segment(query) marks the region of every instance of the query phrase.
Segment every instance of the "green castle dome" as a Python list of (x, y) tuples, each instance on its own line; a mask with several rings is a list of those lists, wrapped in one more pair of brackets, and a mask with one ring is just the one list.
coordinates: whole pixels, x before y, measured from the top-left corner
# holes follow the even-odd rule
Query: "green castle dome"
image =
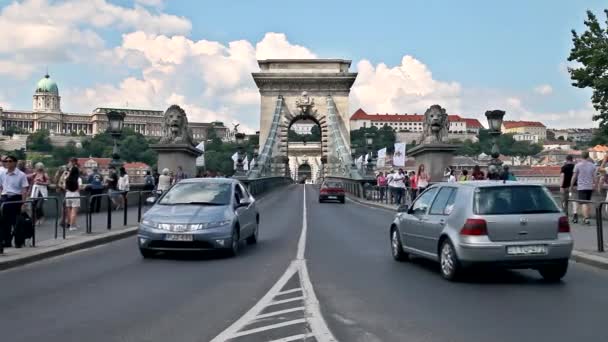
[(55, 81), (52, 80), (48, 74), (47, 74), (39, 81), (38, 82), (36, 88), (36, 92), (52, 93), (53, 94), (58, 95), (58, 87)]

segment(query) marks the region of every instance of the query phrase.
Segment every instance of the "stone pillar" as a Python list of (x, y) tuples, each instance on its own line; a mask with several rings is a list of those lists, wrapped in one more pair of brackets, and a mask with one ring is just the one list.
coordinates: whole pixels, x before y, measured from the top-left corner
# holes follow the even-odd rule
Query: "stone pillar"
[(196, 170), (196, 158), (203, 154), (204, 152), (188, 144), (157, 144), (149, 146), (158, 153), (158, 161), (157, 166), (159, 171), (162, 171), (165, 167), (176, 173), (178, 166), (181, 166), (184, 172), (190, 177), (195, 177), (197, 173)]
[(408, 155), (415, 158), (416, 166), (416, 172), (420, 164), (424, 164), (426, 172), (428, 173), (431, 179), (431, 182), (439, 182), (444, 181), (444, 172), (446, 168), (451, 166), (455, 151), (459, 149), (460, 145), (441, 143), (436, 143), (434, 144), (426, 144), (417, 146), (408, 151)]

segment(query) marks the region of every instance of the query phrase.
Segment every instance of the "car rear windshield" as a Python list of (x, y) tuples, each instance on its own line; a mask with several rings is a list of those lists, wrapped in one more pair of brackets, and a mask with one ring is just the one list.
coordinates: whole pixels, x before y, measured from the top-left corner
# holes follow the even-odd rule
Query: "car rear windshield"
[(341, 188), (343, 187), (342, 183), (338, 182), (326, 182), (323, 187), (328, 188)]
[(559, 209), (546, 189), (540, 186), (500, 186), (498, 187), (483, 187), (476, 190), (474, 198), (474, 213), (480, 215), (497, 215), (520, 214), (551, 213), (558, 213)]
[(227, 183), (215, 183), (197, 182), (195, 183), (180, 183), (171, 188), (159, 202), (159, 204), (164, 205), (193, 204), (226, 205), (230, 203), (231, 195), (231, 184)]

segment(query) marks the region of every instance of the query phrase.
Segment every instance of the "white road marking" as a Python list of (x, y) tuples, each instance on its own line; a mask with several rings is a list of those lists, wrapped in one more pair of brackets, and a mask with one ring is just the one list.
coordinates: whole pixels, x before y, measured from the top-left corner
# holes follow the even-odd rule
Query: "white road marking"
[(269, 342), (289, 342), (294, 341), (303, 340), (309, 337), (313, 337), (313, 335), (311, 334), (298, 334), (300, 335), (295, 335), (279, 339), (271, 341)]
[(239, 332), (232, 336), (232, 338), (253, 334), (255, 333), (269, 330), (297, 324), (306, 323), (306, 319), (302, 318), (303, 319), (297, 319), (280, 323), (269, 325), (253, 329)]
[[(319, 342), (333, 342), (337, 341), (329, 329), (321, 314), (320, 307), (311, 282), (309, 276), (306, 264), (305, 254), (307, 230), (306, 186), (304, 186), (303, 199), (303, 211), (302, 230), (299, 238), (296, 259), (290, 264), (285, 272), (266, 294), (249, 310), (241, 317), (209, 342), (222, 342), (237, 337), (306, 322), (312, 333), (295, 335), (275, 340), (275, 342), (286, 342), (313, 337)], [(241, 330), (248, 325), (261, 319), (278, 315), (282, 313), (301, 311), (305, 313), (304, 318), (260, 327), (248, 330)], [(302, 296), (276, 301), (272, 300), (279, 294), (297, 292), (298, 289), (293, 289), (281, 291), (286, 284), (297, 273), (300, 280)], [(298, 301), (303, 299), (304, 307), (296, 307), (264, 314), (260, 313), (269, 306), (279, 304)]]
[(306, 308), (302, 306), (300, 307), (293, 308), (282, 310), (274, 311), (269, 313), (263, 314), (256, 316), (256, 319), (258, 319), (270, 317), (288, 313), (300, 311), (304, 311), (305, 309)]

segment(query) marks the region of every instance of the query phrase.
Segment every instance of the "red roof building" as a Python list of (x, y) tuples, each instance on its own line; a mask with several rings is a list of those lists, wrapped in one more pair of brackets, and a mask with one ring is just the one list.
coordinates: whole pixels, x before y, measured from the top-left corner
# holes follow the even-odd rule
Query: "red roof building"
[[(350, 119), (350, 129), (354, 130), (366, 127), (376, 127), (380, 128), (387, 125), (397, 131), (422, 132), (424, 119), (424, 115), (418, 114), (369, 114), (360, 108), (354, 112)], [(464, 133), (466, 132), (478, 134), (480, 129), (483, 127), (477, 119), (471, 118), (464, 118), (458, 115), (449, 115), (448, 118), (450, 124), (449, 129), (451, 133)]]

